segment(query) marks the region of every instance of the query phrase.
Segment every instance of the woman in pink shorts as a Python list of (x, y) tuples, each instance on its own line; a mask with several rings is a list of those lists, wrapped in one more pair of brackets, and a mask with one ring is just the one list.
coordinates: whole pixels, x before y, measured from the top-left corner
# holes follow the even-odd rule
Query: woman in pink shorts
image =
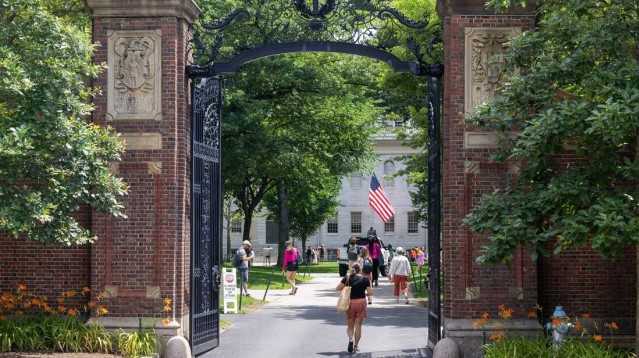
[(358, 350), (358, 345), (362, 335), (362, 324), (367, 315), (367, 304), (366, 295), (371, 302), (372, 296), (371, 282), (367, 276), (362, 275), (362, 269), (359, 263), (354, 263), (351, 269), (353, 273), (343, 278), (337, 287), (337, 291), (341, 291), (346, 285), (351, 286), (350, 300), (350, 304), (349, 308), (346, 312), (347, 320), (347, 333), (349, 340), (347, 349), (350, 354)]

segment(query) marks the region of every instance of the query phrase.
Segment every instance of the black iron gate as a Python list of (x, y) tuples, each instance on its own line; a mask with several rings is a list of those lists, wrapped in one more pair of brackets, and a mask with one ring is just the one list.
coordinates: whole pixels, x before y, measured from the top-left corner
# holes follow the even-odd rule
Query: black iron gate
[[(319, 39), (305, 40), (299, 38), (252, 47), (241, 47), (241, 52), (235, 52), (222, 59), (220, 51), (224, 41), (224, 32), (236, 22), (256, 20), (262, 12), (252, 13), (243, 8), (235, 9), (226, 16), (203, 26), (209, 33), (214, 44), (208, 49), (198, 36), (193, 39), (200, 54), (211, 53), (205, 64), (188, 66), (187, 70), (194, 83), (192, 87), (193, 108), (192, 115), (192, 223), (191, 322), (190, 335), (193, 354), (198, 355), (214, 348), (219, 344), (219, 266), (221, 255), (221, 209), (222, 201), (220, 159), (220, 128), (222, 100), (222, 79), (218, 76), (231, 75), (239, 70), (241, 66), (257, 59), (280, 54), (302, 52), (331, 52), (358, 55), (376, 59), (386, 63), (398, 72), (406, 72), (421, 76), (427, 76), (429, 88), (429, 156), (428, 160), (429, 194), (429, 217), (428, 236), (430, 296), (428, 318), (428, 341), (434, 345), (441, 337), (440, 291), (441, 163), (440, 124), (441, 110), (441, 81), (444, 67), (440, 64), (426, 65), (422, 49), (410, 36), (406, 42), (406, 49), (414, 54), (417, 61), (403, 61), (395, 56), (385, 47), (361, 43), (357, 38), (364, 33), (360, 27), (365, 26), (369, 34), (383, 32), (384, 23), (398, 23), (408, 28), (421, 29), (426, 28), (427, 22), (411, 20), (394, 8), (374, 6), (368, 2), (345, 1), (340, 6), (336, 0), (328, 0), (320, 7), (320, 1), (313, 0), (311, 8), (304, 0), (295, 0), (292, 4), (308, 23), (309, 29)], [(331, 36), (317, 36), (327, 29), (328, 15), (340, 7), (351, 16), (354, 38), (338, 39)]]
[(428, 77), (429, 134), (428, 157), (428, 236), (429, 270), (428, 338), (429, 344), (433, 347), (442, 337), (441, 298), (440, 287), (441, 259), (440, 255), (441, 245), (441, 152), (441, 97), (442, 93), (441, 82), (443, 74), (443, 64), (428, 65), (424, 71)]
[(221, 156), (220, 135), (222, 100), (222, 90), (221, 79), (214, 77), (194, 78), (192, 84), (192, 129), (191, 154), (192, 161), (191, 186), (191, 275), (190, 340), (193, 355), (199, 355), (219, 346), (219, 300), (221, 241), (222, 234), (221, 219), (222, 192), (221, 183)]

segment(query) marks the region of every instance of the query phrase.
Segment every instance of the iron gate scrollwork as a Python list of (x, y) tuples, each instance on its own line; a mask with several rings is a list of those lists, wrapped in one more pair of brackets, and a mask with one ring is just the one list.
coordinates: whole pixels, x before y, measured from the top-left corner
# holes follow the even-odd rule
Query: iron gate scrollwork
[[(219, 344), (218, 282), (221, 253), (221, 207), (222, 203), (220, 125), (222, 101), (222, 76), (232, 76), (245, 64), (258, 59), (286, 53), (311, 52), (330, 52), (358, 55), (383, 61), (396, 71), (428, 77), (429, 127), (428, 167), (429, 189), (428, 235), (430, 297), (428, 314), (429, 342), (436, 343), (441, 337), (440, 291), (441, 145), (439, 138), (441, 110), (441, 81), (444, 67), (440, 64), (427, 65), (427, 58), (436, 59), (432, 55), (433, 45), (438, 38), (434, 36), (428, 49), (420, 47), (411, 33), (405, 38), (376, 38), (379, 33), (392, 34), (397, 26), (414, 30), (426, 29), (427, 20), (412, 20), (392, 6), (391, 0), (370, 1), (300, 0), (289, 0), (287, 8), (278, 8), (286, 21), (275, 25), (283, 37), (273, 37), (257, 43), (250, 42), (251, 36), (246, 36), (246, 43), (226, 42), (227, 29), (245, 24), (271, 22), (270, 18), (261, 11), (241, 8), (231, 11), (224, 17), (202, 25), (203, 31), (195, 34), (193, 41), (198, 64), (187, 66), (187, 73), (193, 81), (192, 140), (192, 215), (191, 342), (193, 354), (197, 355), (214, 348)], [(408, 52), (415, 60), (406, 60), (395, 56), (391, 50), (403, 44)], [(259, 3), (268, 10), (269, 1)], [(341, 21), (328, 21), (336, 18)]]
[(221, 189), (220, 133), (222, 101), (222, 90), (221, 79), (214, 77), (193, 79), (192, 90), (192, 141), (191, 158), (192, 162), (191, 187), (191, 295), (190, 322), (190, 340), (193, 354), (198, 355), (219, 346), (219, 301), (221, 236), (222, 234), (221, 217), (222, 187)]
[(428, 166), (428, 242), (429, 264), (429, 289), (428, 312), (428, 336), (429, 344), (433, 346), (442, 338), (441, 297), (441, 285), (440, 281), (441, 265), (441, 217), (442, 213), (441, 206), (441, 127), (441, 82), (443, 74), (443, 65), (437, 64), (425, 67), (425, 72), (427, 76), (428, 88), (428, 115), (429, 123)]

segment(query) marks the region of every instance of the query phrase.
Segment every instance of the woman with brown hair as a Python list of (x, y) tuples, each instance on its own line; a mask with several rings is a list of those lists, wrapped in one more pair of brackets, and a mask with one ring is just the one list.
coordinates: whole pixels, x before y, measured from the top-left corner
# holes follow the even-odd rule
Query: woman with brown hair
[(341, 292), (346, 285), (351, 287), (349, 308), (346, 312), (347, 322), (347, 333), (349, 340), (347, 349), (349, 353), (356, 352), (362, 335), (362, 325), (365, 318), (367, 318), (367, 305), (366, 296), (369, 296), (369, 302), (371, 302), (373, 294), (370, 281), (367, 276), (362, 275), (362, 269), (359, 263), (353, 263), (351, 270), (351, 274), (344, 277), (336, 289)]
[[(360, 258), (362, 274), (369, 279), (369, 282), (371, 282), (371, 288), (372, 284), (373, 263), (371, 258), (367, 247), (362, 247), (360, 251), (361, 258)], [(372, 297), (369, 297), (368, 304), (372, 304)]]

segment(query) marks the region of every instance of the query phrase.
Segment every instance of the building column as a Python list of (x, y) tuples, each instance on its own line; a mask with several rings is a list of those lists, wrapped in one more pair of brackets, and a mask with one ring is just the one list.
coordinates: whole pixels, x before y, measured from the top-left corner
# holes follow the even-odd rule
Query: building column
[[(511, 265), (478, 265), (475, 260), (484, 241), (464, 227), (462, 220), (479, 201), (481, 196), (505, 185), (511, 174), (508, 165), (492, 162), (491, 157), (497, 146), (495, 134), (465, 124), (465, 114), (492, 97), (499, 82), (504, 63), (503, 54), (513, 36), (534, 27), (534, 5), (498, 14), (486, 9), (484, 0), (440, 0), (437, 7), (444, 24), (444, 58), (445, 68), (444, 85), (443, 152), (443, 216), (442, 237), (444, 281), (443, 322), (445, 336), (452, 338), (460, 344), (465, 358), (479, 356), (481, 346), (494, 331), (511, 331), (507, 334), (539, 334), (541, 327), (535, 318), (529, 318), (529, 310), (537, 305), (537, 282), (536, 265), (527, 253), (520, 251)], [(490, 324), (480, 327), (472, 323), (486, 313), (492, 318), (499, 318), (499, 304), (514, 310), (512, 319), (501, 320), (498, 326)]]
[[(91, 278), (93, 293), (101, 295), (109, 313), (105, 316), (96, 318), (107, 327), (137, 327), (142, 316), (142, 325), (183, 335), (188, 326), (190, 229), (189, 212), (190, 100), (188, 79), (185, 75), (185, 67), (190, 61), (189, 43), (192, 35), (192, 23), (201, 12), (193, 0), (86, 0), (93, 17), (93, 40), (97, 45), (94, 61), (108, 66), (94, 83), (102, 92), (94, 101), (93, 122), (114, 128), (126, 143), (126, 149), (121, 162), (113, 164), (112, 169), (129, 185), (129, 192), (124, 200), (126, 219), (117, 219), (94, 212), (91, 228), (98, 238), (92, 249)], [(164, 299), (171, 299), (171, 313), (163, 312)], [(170, 324), (159, 323), (162, 318), (169, 318)]]

